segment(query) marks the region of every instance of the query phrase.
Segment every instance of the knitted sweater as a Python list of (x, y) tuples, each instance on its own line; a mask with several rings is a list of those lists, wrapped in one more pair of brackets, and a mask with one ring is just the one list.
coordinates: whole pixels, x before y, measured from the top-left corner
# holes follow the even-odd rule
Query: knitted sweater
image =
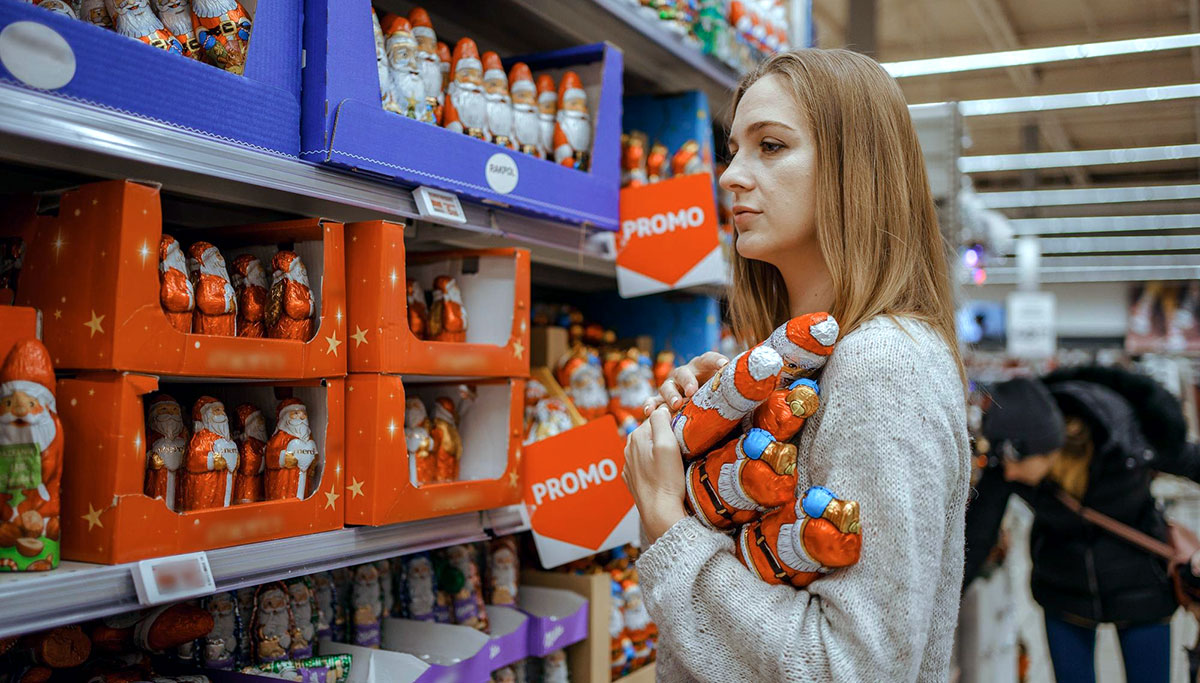
[(811, 485), (826, 485), (842, 498), (859, 501), (864, 542), (859, 563), (836, 571), (802, 590), (760, 582), (734, 557), (731, 537), (709, 530), (691, 516), (680, 521), (643, 552), (637, 564), (645, 603), (659, 630), (658, 681), (947, 681), (964, 564), (964, 515), (969, 483), (969, 457), (963, 388), (949, 349), (931, 327), (913, 320), (881, 317), (869, 320), (839, 342), (820, 379), (822, 406), (803, 430), (798, 449), (799, 492)]

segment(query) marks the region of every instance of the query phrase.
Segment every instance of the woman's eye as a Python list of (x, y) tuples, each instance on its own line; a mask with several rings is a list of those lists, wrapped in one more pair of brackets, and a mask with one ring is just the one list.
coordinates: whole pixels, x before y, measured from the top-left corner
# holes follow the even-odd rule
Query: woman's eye
[(783, 149), (784, 145), (782, 144), (764, 140), (765, 141), (760, 142), (760, 147), (764, 153), (771, 154)]

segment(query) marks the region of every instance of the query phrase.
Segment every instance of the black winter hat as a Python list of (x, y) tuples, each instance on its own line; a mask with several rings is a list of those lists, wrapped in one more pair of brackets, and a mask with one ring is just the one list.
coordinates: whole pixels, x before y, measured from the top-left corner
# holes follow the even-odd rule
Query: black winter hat
[(1060, 448), (1064, 442), (1064, 420), (1058, 405), (1045, 385), (1038, 380), (1026, 378), (1016, 378), (992, 386), (990, 392), (991, 404), (983, 416), (982, 425), (983, 436), (992, 444), (992, 453), (1004, 454), (1004, 443), (1008, 442), (1019, 457), (1048, 453)]

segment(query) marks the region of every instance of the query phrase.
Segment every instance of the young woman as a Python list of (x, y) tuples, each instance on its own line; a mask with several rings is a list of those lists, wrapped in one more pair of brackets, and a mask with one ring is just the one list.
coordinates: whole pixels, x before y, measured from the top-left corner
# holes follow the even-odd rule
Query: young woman
[(646, 409), (649, 418), (627, 441), (625, 479), (635, 499), (649, 544), (638, 563), (646, 604), (660, 631), (659, 681), (947, 681), (963, 566), (963, 522), (969, 475), (963, 375), (957, 347), (947, 253), (938, 225), (918, 142), (900, 88), (875, 61), (850, 51), (803, 50), (773, 56), (745, 78), (737, 91), (730, 140), (731, 163), (719, 182), (735, 196), (736, 251), (730, 304), (735, 331), (745, 343), (756, 343), (787, 318), (827, 310), (841, 323), (842, 336), (821, 377), (822, 408), (807, 424), (798, 442), (799, 491), (819, 483), (860, 504), (863, 544), (860, 563), (821, 578), (804, 590), (762, 583), (736, 560), (731, 537), (709, 530), (684, 512), (684, 469), (668, 416), (728, 359), (710, 353), (675, 371)]

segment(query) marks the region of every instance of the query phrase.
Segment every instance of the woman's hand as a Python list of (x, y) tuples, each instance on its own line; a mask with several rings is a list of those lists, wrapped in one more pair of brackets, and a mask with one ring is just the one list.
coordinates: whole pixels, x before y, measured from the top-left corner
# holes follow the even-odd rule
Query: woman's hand
[(675, 411), (683, 404), (683, 400), (691, 397), (702, 383), (707, 381), (718, 371), (729, 362), (728, 358), (717, 352), (708, 352), (691, 360), (688, 364), (674, 369), (660, 388), (658, 396), (653, 396), (644, 403), (643, 413), (648, 416), (659, 406), (665, 404), (671, 411)]
[(624, 480), (635, 500), (648, 541), (652, 543), (686, 515), (683, 502), (685, 494), (685, 474), (680, 450), (670, 424), (669, 410), (661, 405), (652, 411), (648, 419), (630, 434), (625, 450)]

